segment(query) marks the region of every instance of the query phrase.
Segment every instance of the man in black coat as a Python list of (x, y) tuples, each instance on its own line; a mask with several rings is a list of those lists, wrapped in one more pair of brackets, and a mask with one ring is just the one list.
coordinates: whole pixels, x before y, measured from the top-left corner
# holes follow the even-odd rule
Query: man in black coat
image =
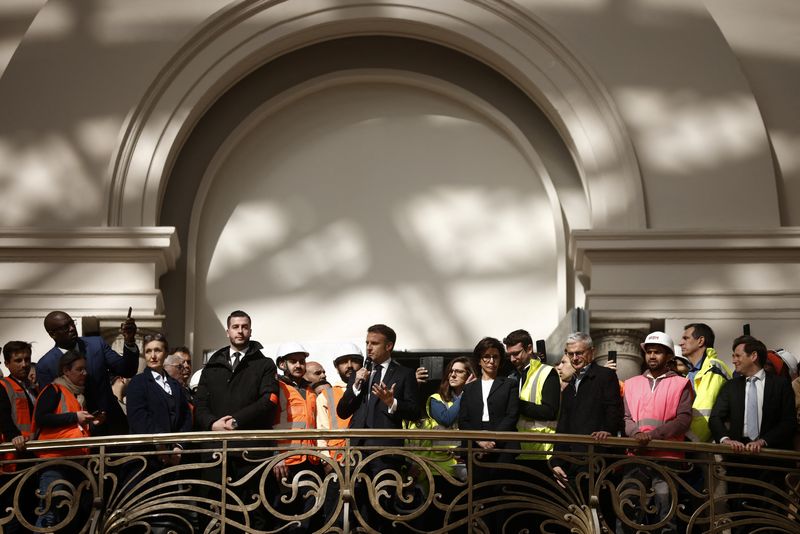
[[(270, 398), (278, 393), (275, 363), (261, 352), (262, 344), (251, 340), (251, 319), (244, 311), (236, 310), (228, 316), (226, 332), (231, 345), (219, 349), (211, 356), (203, 369), (195, 399), (195, 430), (227, 432), (239, 430), (272, 429), (275, 407)], [(241, 455), (230, 455), (227, 464), (228, 476), (235, 481), (244, 476), (254, 465), (242, 459)], [(255, 476), (240, 492), (246, 503), (251, 502), (253, 493), (258, 494), (257, 488), (259, 477)], [(266, 529), (266, 516), (262, 507), (252, 513), (253, 527)], [(215, 483), (219, 483), (220, 469), (206, 470)], [(249, 442), (229, 443), (229, 447), (246, 447)]]
[[(729, 456), (724, 459), (735, 463), (727, 468), (727, 474), (732, 477), (757, 480), (788, 491), (784, 478), (785, 472), (761, 469), (756, 466), (790, 467), (777, 460), (757, 457), (763, 447), (775, 449), (793, 449), (793, 437), (797, 426), (794, 393), (789, 380), (763, 370), (768, 353), (765, 344), (750, 336), (741, 336), (733, 341), (732, 362), (737, 372), (736, 376), (723, 385), (715, 402), (709, 421), (709, 426), (716, 442), (729, 446), (736, 453), (749, 453), (748, 456)], [(750, 504), (759, 508), (771, 508), (769, 498), (781, 501), (782, 497), (762, 487), (733, 480), (729, 482), (729, 494), (748, 493), (753, 494), (750, 500), (764, 500)], [(740, 500), (731, 503), (733, 511), (749, 509)], [(747, 532), (752, 525), (733, 526), (735, 532)]]
[[(591, 337), (587, 333), (577, 332), (569, 335), (566, 342), (564, 353), (569, 356), (575, 372), (569, 384), (562, 392), (560, 412), (557, 427), (557, 433), (589, 435), (597, 441), (602, 441), (611, 436), (616, 436), (623, 428), (624, 411), (618, 379), (614, 370), (593, 363), (594, 349)], [(571, 453), (581, 460), (581, 453), (588, 451), (585, 445), (560, 443), (555, 445), (554, 451), (556, 455), (551, 458), (551, 464), (555, 478), (562, 486), (573, 480), (578, 473), (586, 470), (586, 466), (578, 466), (558, 457), (559, 452)], [(607, 524), (614, 526), (615, 519), (609, 496), (601, 496), (601, 508)], [(603, 449), (595, 448), (595, 453), (602, 453)], [(587, 487), (578, 488), (585, 494)]]

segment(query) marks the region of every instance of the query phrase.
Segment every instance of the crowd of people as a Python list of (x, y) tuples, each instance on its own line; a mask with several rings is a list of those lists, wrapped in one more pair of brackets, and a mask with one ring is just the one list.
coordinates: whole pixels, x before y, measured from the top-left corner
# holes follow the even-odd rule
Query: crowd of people
[[(583, 434), (601, 442), (615, 435), (634, 439), (630, 452), (658, 461), (688, 460), (681, 451), (648, 446), (652, 440), (718, 442), (735, 452), (752, 455), (746, 476), (779, 485), (778, 471), (751, 468), (771, 461), (758, 459), (762, 449), (800, 449), (796, 431), (800, 410), (798, 362), (789, 351), (769, 351), (760, 340), (744, 335), (732, 341), (733, 372), (716, 354), (714, 331), (703, 322), (686, 325), (677, 344), (664, 332), (651, 332), (642, 344), (643, 373), (621, 383), (614, 368), (597, 364), (593, 342), (588, 333), (574, 332), (565, 339), (563, 357), (555, 367), (546, 364), (526, 330), (515, 330), (501, 340), (487, 337), (477, 343), (472, 354), (448, 361), (437, 392), (421, 399), (419, 385), (427, 379), (427, 370), (404, 367), (393, 356), (397, 333), (382, 323), (367, 328), (365, 353), (351, 343), (337, 347), (333, 361), (338, 375), (329, 380), (324, 367), (298, 342), (281, 343), (272, 359), (252, 337), (250, 315), (237, 309), (226, 320), (227, 345), (212, 354), (200, 373), (194, 373), (188, 347), (171, 350), (162, 334), (144, 336), (141, 352), (136, 343), (137, 324), (130, 317), (119, 327), (125, 343), (120, 355), (98, 337), (80, 337), (70, 315), (57, 310), (47, 315), (43, 325), (56, 344), (33, 367), (30, 343), (12, 340), (3, 346), (3, 357), (10, 374), (0, 380), (0, 433), (17, 451), (5, 458), (4, 471), (14, 470), (13, 460), (30, 456), (28, 440), (54, 440), (99, 435), (175, 433), (193, 430), (218, 433), (265, 429), (451, 429), (485, 431), (484, 437), (469, 444), (477, 451), (472, 481), (479, 483), (498, 477), (493, 464), (519, 464), (564, 486), (579, 484), (586, 465), (569, 459), (587, 452), (586, 444), (538, 441), (505, 443), (495, 438), (495, 432)], [(279, 451), (266, 495), (281, 514), (304, 514), (314, 502), (310, 499), (281, 500), (297, 477), (329, 474), (332, 462), (344, 463), (343, 440), (282, 440), (276, 443)], [(415, 446), (435, 464), (434, 474), (464, 479), (463, 443), (451, 440), (402, 440), (395, 437), (357, 437), (350, 444), (376, 454), (364, 469), (371, 477), (387, 471), (404, 472), (418, 480), (417, 489), (424, 496), (432, 481), (400, 456), (385, 451), (404, 444)], [(638, 513), (650, 512), (650, 521), (665, 519), (670, 509), (668, 483), (658, 471), (637, 465), (624, 478), (648, 481), (656, 495), (651, 507), (639, 506)], [(230, 455), (225, 468), (231, 480), (243, 479), (241, 496), (258, 494), (259, 477), (245, 477), (252, 465), (240, 455)], [(145, 475), (182, 462), (186, 445), (178, 441), (147, 457)], [(36, 507), (37, 527), (57, 525), (66, 511), (31, 495), (22, 501)], [(315, 531), (338, 505), (339, 491), (328, 491), (323, 514), (310, 515), (287, 532)], [(387, 519), (373, 511), (365, 494), (355, 495), (362, 514), (377, 531), (392, 531)], [(55, 467), (43, 470), (37, 485), (41, 497), (69, 476)], [(251, 526), (262, 531), (275, 526), (264, 508), (250, 514)], [(88, 454), (88, 449), (48, 449), (37, 452), (41, 458)], [(319, 446), (328, 461), (292, 449)], [(209, 481), (219, 480), (221, 467), (203, 470)], [(600, 503), (607, 521), (615, 515), (608, 502)], [(220, 498), (209, 487), (203, 490), (210, 502)], [(703, 470), (697, 469), (692, 483), (702, 485)], [(678, 531), (674, 516), (662, 531)], [(449, 486), (440, 480), (436, 488), (447, 496)], [(503, 362), (509, 362), (513, 371), (503, 377)], [(380, 504), (390, 510), (394, 503), (382, 496)], [(147, 367), (136, 375), (141, 357)], [(626, 532), (626, 526), (617, 520), (617, 531)], [(362, 483), (355, 491), (367, 492)]]

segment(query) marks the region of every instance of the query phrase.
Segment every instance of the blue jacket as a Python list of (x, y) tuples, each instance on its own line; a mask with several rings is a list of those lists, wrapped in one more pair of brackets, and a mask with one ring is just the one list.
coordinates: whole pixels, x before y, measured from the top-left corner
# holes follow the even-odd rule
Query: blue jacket
[[(91, 412), (102, 410), (107, 413), (106, 423), (95, 428), (99, 435), (128, 434), (127, 419), (113, 394), (110, 381), (112, 376), (132, 377), (137, 373), (139, 362), (139, 349), (132, 350), (125, 346), (122, 357), (116, 352), (100, 337), (79, 337), (76, 349), (87, 357), (86, 409)], [(58, 375), (59, 362), (63, 354), (59, 347), (55, 346), (37, 362), (37, 380), (42, 388), (53, 381)]]
[(176, 404), (176, 417), (174, 421), (170, 419), (169, 410), (166, 398), (161, 386), (156, 382), (150, 369), (146, 368), (140, 373), (133, 377), (128, 386), (126, 399), (127, 415), (131, 434), (145, 434), (179, 432), (187, 432), (192, 430), (192, 417), (188, 402), (181, 385), (171, 377), (166, 377)]

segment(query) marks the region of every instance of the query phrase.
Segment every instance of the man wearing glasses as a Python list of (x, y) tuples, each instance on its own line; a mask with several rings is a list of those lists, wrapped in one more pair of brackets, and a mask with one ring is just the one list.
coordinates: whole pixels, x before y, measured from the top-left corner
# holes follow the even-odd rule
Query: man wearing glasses
[[(557, 425), (557, 433), (591, 435), (596, 441), (602, 441), (611, 436), (615, 436), (623, 427), (624, 410), (617, 377), (615, 371), (593, 363), (594, 351), (592, 339), (587, 333), (577, 332), (568, 336), (564, 352), (570, 359), (575, 372), (570, 382), (562, 392), (560, 413)], [(556, 481), (563, 485), (574, 478), (580, 469), (576, 465), (556, 456), (550, 461)], [(588, 448), (583, 444), (557, 444), (554, 451), (576, 454), (585, 453)]]
[[(526, 432), (552, 434), (556, 432), (556, 422), (559, 412), (561, 389), (558, 374), (553, 367), (542, 363), (538, 358), (533, 358), (534, 349), (531, 335), (526, 330), (515, 330), (503, 339), (507, 354), (515, 369), (512, 375), (517, 380), (520, 400), (517, 427), (518, 432)], [(553, 443), (535, 442), (520, 442), (520, 448), (524, 451), (516, 458), (523, 464), (544, 474), (548, 472), (546, 461), (549, 457), (549, 452), (553, 450)]]
[(37, 364), (38, 381), (42, 387), (52, 382), (58, 375), (59, 360), (69, 349), (85, 356), (87, 373), (86, 390), (87, 412), (103, 411), (106, 415), (106, 424), (96, 426), (95, 435), (115, 435), (128, 433), (127, 419), (111, 388), (111, 377), (118, 376), (129, 378), (137, 373), (139, 362), (139, 350), (135, 342), (137, 328), (134, 320), (129, 317), (119, 328), (124, 340), (123, 355), (118, 354), (100, 337), (79, 337), (74, 320), (64, 311), (52, 311), (44, 319), (45, 330), (55, 342), (55, 346), (42, 357)]

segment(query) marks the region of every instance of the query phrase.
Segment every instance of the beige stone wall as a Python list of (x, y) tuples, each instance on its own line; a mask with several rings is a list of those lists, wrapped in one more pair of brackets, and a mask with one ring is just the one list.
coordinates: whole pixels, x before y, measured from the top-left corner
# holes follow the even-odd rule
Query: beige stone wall
[[(795, 96), (800, 85), (800, 48), (796, 31), (800, 8), (793, 0), (530, 0), (514, 2), (414, 1), (397, 2), (288, 1), (225, 24), (243, 4), (206, 0), (80, 2), (16, 0), (0, 5), (0, 186), (3, 202), (0, 211), (0, 341), (19, 336), (49, 346), (38, 325), (47, 309), (63, 307), (76, 314), (119, 315), (132, 301), (150, 317), (172, 309), (173, 330), (189, 337), (192, 331), (219, 332), (219, 316), (234, 303), (214, 298), (201, 321), (177, 319), (197, 303), (187, 297), (188, 226), (179, 226), (173, 236), (155, 245), (140, 236), (149, 229), (171, 236), (162, 201), (183, 143), (218, 98), (261, 64), (313, 43), (357, 34), (394, 34), (436, 43), (482, 62), (517, 86), (550, 121), (562, 144), (544, 151), (570, 154), (574, 168), (559, 176), (557, 158), (545, 162), (546, 172), (533, 171), (539, 201), (550, 208), (549, 230), (554, 236), (547, 267), (531, 266), (526, 300), (532, 300), (540, 277), (555, 270), (544, 318), (523, 307), (519, 325), (546, 331), (569, 306), (586, 305), (597, 321), (666, 319), (671, 326), (691, 316), (730, 322), (767, 321), (757, 332), (768, 332), (789, 348), (800, 346), (800, 338), (778, 336), (785, 326), (800, 318), (796, 287), (796, 246), (800, 207), (790, 201), (800, 193), (800, 118)], [(459, 325), (448, 343), (464, 344), (482, 328), (481, 312), (461, 300), (442, 322)], [(422, 325), (400, 323), (420, 345), (434, 343), (427, 329), (440, 318), (421, 316)], [(184, 287), (175, 302), (162, 302), (162, 285)], [(485, 333), (499, 335), (512, 318), (502, 314)], [(111, 232), (88, 244), (72, 238), (98, 230)], [(219, 333), (197, 342), (196, 350), (221, 341)]]

